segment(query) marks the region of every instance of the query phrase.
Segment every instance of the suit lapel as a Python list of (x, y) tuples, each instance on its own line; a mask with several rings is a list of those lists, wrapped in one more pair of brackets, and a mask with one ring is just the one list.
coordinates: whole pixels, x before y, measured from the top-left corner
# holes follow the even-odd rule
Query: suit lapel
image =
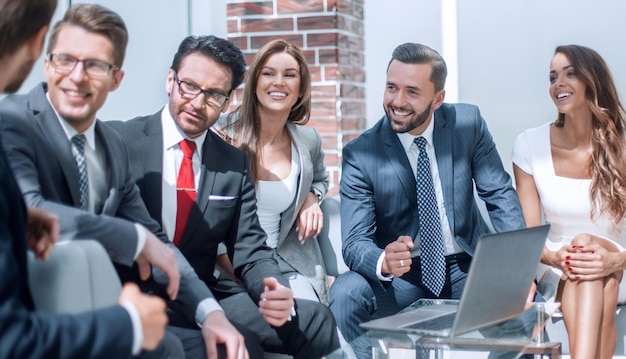
[(56, 114), (47, 99), (45, 93), (45, 83), (41, 86), (38, 86), (29, 93), (29, 99), (28, 104), (29, 108), (34, 114), (35, 119), (49, 143), (50, 147), (55, 155), (53, 156), (59, 164), (65, 177), (71, 197), (75, 206), (80, 206), (79, 176), (76, 164), (67, 135), (60, 124)]
[(405, 151), (401, 143), (396, 134), (389, 125), (387, 117), (384, 117), (383, 123), (381, 128), (382, 136), (386, 149), (387, 149), (384, 154), (397, 174), (407, 197), (412, 200), (416, 200), (416, 185), (415, 178), (413, 174)]
[(437, 161), (440, 181), (441, 183), (445, 206), (449, 224), (453, 233), (455, 220), (453, 207), (454, 193), (453, 189), (454, 183), (453, 157), (452, 146), (452, 135), (443, 110), (435, 111), (433, 139)]
[[(143, 197), (145, 204), (149, 211), (158, 223), (162, 226), (162, 213), (163, 155), (163, 133), (161, 125), (161, 110), (147, 119), (143, 131), (143, 137), (139, 139), (142, 143), (143, 153), (145, 154), (142, 159), (143, 172), (143, 183), (145, 195)], [(159, 174), (155, 176), (145, 176), (150, 173)]]

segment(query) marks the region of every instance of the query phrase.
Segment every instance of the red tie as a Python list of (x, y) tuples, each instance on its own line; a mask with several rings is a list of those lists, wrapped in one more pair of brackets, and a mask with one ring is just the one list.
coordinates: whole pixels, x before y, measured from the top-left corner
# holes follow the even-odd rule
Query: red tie
[(184, 232), (191, 209), (195, 200), (196, 194), (192, 160), (193, 154), (196, 148), (195, 142), (185, 139), (179, 143), (181, 149), (184, 155), (179, 171), (177, 181), (177, 207), (176, 226), (174, 238), (174, 245), (178, 246)]

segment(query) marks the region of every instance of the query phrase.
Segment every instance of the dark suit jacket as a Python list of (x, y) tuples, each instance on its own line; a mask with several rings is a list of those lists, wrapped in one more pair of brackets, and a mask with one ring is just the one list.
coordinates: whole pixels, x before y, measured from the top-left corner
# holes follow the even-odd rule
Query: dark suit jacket
[[(209, 130), (202, 149), (202, 157), (201, 174), (195, 204), (192, 208), (185, 231), (179, 245), (179, 249), (187, 258), (202, 280), (214, 289), (215, 279), (213, 275), (218, 242), (224, 242), (231, 258), (236, 276), (242, 279), (245, 287), (256, 302), (264, 289), (262, 278), (271, 276), (276, 278), (284, 285), (289, 287), (288, 281), (283, 277), (272, 255), (272, 250), (265, 245), (266, 234), (260, 226), (256, 212), (256, 200), (254, 186), (248, 174), (248, 160), (244, 153), (223, 141), (219, 136)], [(161, 122), (161, 111), (150, 116), (137, 118), (124, 122), (110, 123), (127, 140), (134, 180), (137, 184), (151, 216), (161, 224), (162, 208), (162, 176), (163, 140)]]
[(67, 137), (45, 95), (46, 84), (37, 86), (26, 95), (9, 96), (0, 103), (0, 126), (4, 148), (20, 188), (28, 205), (42, 208), (59, 216), (62, 237), (73, 239), (94, 239), (102, 243), (113, 261), (123, 265), (116, 266), (123, 281), (130, 280), (137, 282), (144, 291), (151, 291), (165, 296), (163, 289), (167, 282), (167, 276), (155, 267), (153, 271), (154, 281), (140, 281), (136, 268), (130, 268), (137, 248), (137, 236), (134, 223), (140, 223), (174, 249), (181, 276), (180, 288), (175, 304), (177, 313), (182, 311), (188, 320), (195, 322), (196, 309), (200, 301), (213, 295), (199, 278), (181, 253), (175, 248), (161, 231), (159, 225), (150, 216), (131, 177), (130, 165), (125, 142), (117, 132), (98, 120), (95, 129), (97, 138), (104, 147), (108, 168), (108, 194), (100, 213), (94, 214), (80, 210), (78, 172)]
[(24, 203), (4, 153), (0, 149), (0, 272), (4, 278), (0, 283), (0, 358), (120, 358), (131, 357), (131, 348), (133, 337), (130, 317), (122, 307), (118, 306), (79, 315), (56, 315), (34, 311), (28, 284), (25, 232), (26, 232), (26, 213)]
[[(343, 251), (344, 260), (350, 269), (357, 272), (372, 281), (378, 281), (376, 274), (376, 263), (385, 246), (394, 241), (402, 234), (415, 238), (419, 229), (417, 206), (416, 181), (406, 154), (397, 135), (391, 128), (385, 115), (375, 126), (347, 145), (343, 150), (343, 168), (341, 184), (341, 204)], [(496, 231), (502, 231), (523, 228), (525, 224), (518, 197), (504, 168), (490, 133), (476, 106), (463, 104), (444, 104), (434, 113), (434, 128), (433, 139), (446, 210), (452, 233), (457, 243), (466, 252), (472, 256), (480, 235), (489, 231), (476, 206), (473, 190), (475, 185), (479, 197), (486, 202), (491, 221)], [(408, 280), (419, 280), (418, 276), (409, 276)]]

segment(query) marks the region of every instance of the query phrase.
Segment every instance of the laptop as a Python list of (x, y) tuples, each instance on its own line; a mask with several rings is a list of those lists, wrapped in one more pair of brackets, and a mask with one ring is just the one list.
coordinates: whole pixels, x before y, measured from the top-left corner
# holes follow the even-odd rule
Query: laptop
[(363, 329), (411, 333), (441, 337), (453, 337), (490, 326), (519, 316), (524, 310), (526, 302), (549, 228), (549, 224), (514, 231), (486, 234), (480, 237), (470, 268), (465, 287), (458, 305), (446, 303), (445, 299), (439, 304), (422, 307), (360, 324)]

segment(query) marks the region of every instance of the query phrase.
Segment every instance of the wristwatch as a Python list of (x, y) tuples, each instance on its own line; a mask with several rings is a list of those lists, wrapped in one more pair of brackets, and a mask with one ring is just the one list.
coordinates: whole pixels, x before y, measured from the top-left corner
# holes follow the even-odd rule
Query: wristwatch
[(317, 196), (318, 200), (318, 205), (322, 205), (321, 204), (323, 200), (323, 195), (319, 190), (314, 187), (311, 187), (310, 192), (314, 193)]

